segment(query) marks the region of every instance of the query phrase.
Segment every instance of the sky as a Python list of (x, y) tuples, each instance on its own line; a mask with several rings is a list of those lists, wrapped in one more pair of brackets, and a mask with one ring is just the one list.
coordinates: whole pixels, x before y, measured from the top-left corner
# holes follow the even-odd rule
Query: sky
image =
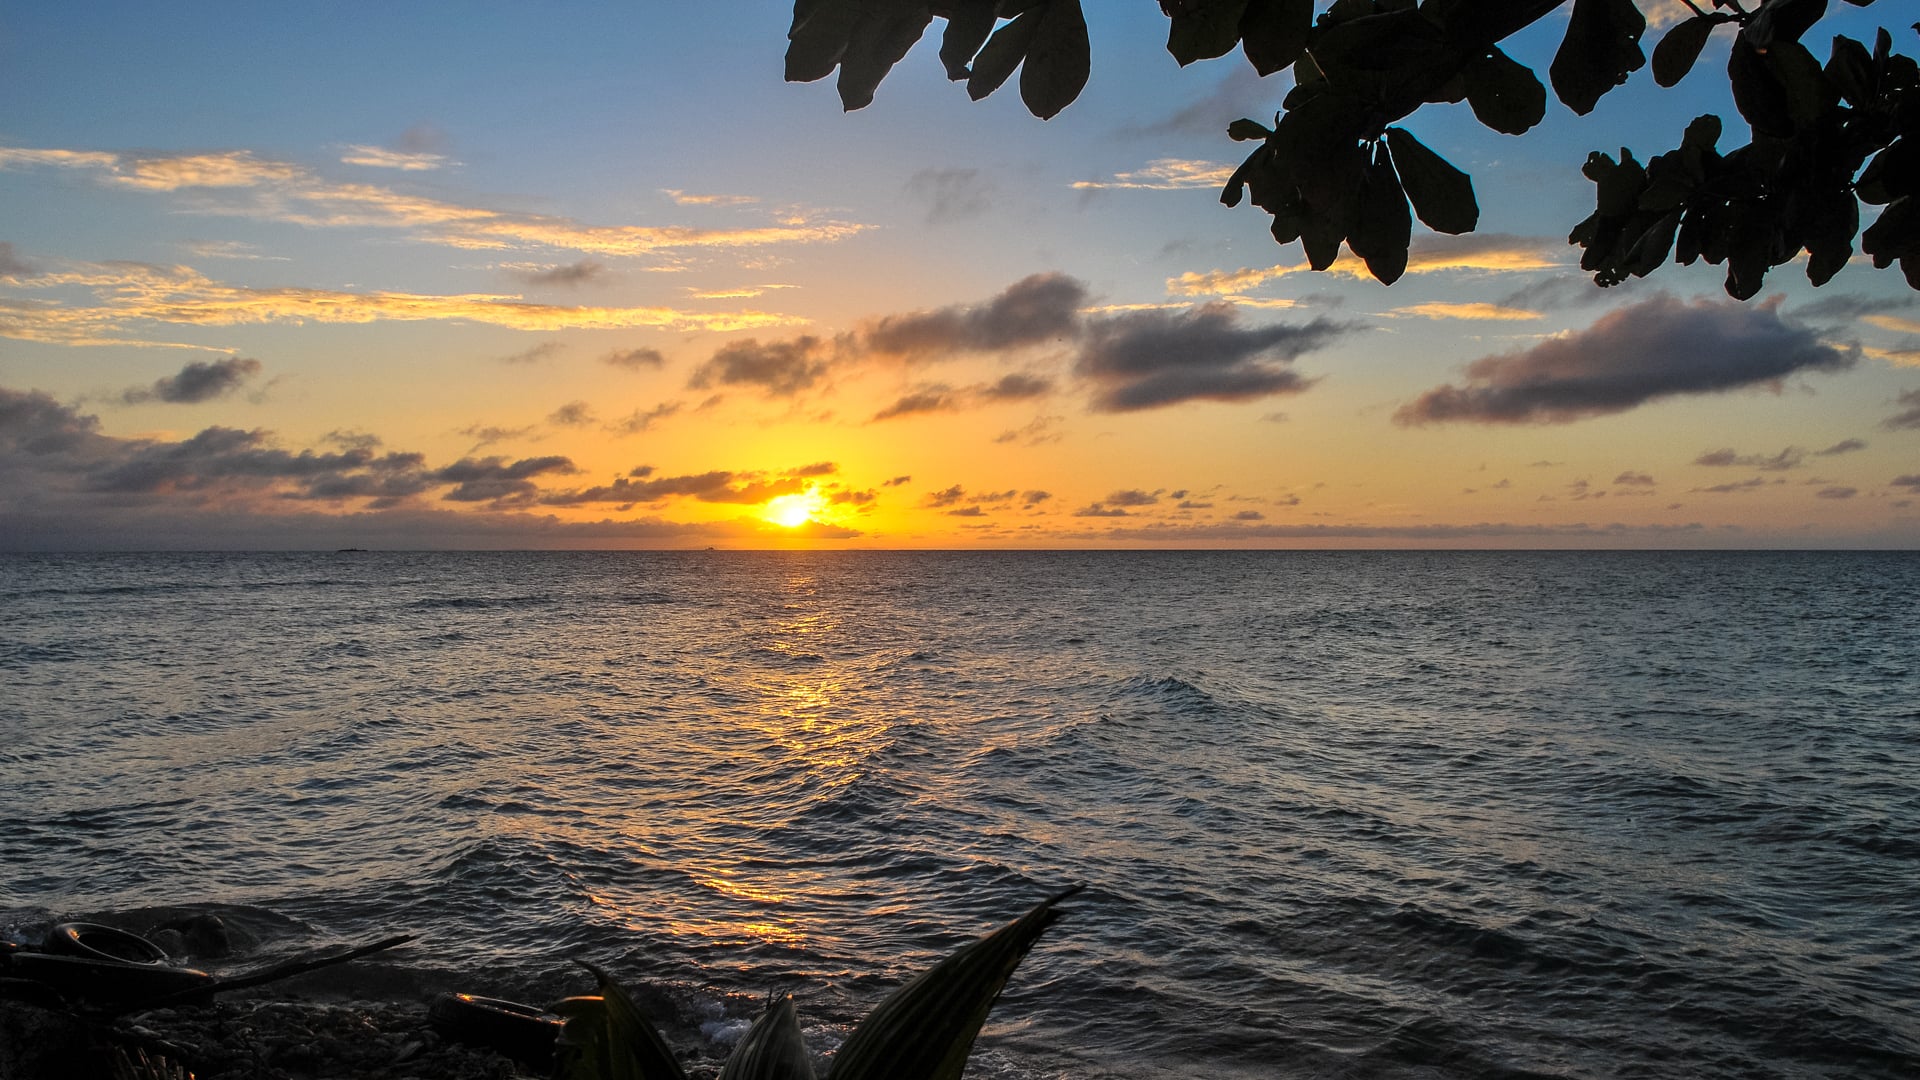
[[(832, 82), (782, 81), (788, 3), (697, 4), (16, 4), (0, 9), (0, 550), (333, 548), (1894, 547), (1920, 546), (1920, 293), (1859, 259), (1818, 291), (1790, 264), (1745, 305), (1725, 297), (1720, 268), (1672, 266), (1610, 290), (1593, 286), (1565, 235), (1594, 205), (1579, 167), (1590, 151), (1660, 153), (1703, 111), (1728, 120), (1723, 149), (1747, 139), (1726, 92), (1724, 28), (1688, 80), (1662, 91), (1644, 69), (1585, 118), (1552, 101), (1544, 124), (1518, 139), (1480, 128), (1465, 105), (1426, 107), (1403, 125), (1475, 178), (1480, 231), (1457, 237), (1417, 230), (1408, 274), (1390, 288), (1367, 278), (1351, 253), (1324, 274), (1269, 237), (1264, 213), (1219, 204), (1219, 184), (1251, 147), (1226, 138), (1229, 120), (1273, 118), (1291, 76), (1260, 78), (1238, 53), (1182, 68), (1164, 51), (1167, 21), (1152, 2), (1088, 4), (1094, 70), (1081, 99), (1044, 123), (1025, 112), (1013, 87), (974, 103), (937, 61), (939, 20), (861, 111), (844, 113)], [(1838, 5), (1807, 43), (1901, 26), (1882, 5)], [(1510, 41), (1508, 52), (1543, 71), (1564, 26), (1564, 11)], [(1642, 0), (1657, 27), (1686, 13), (1678, 0)]]

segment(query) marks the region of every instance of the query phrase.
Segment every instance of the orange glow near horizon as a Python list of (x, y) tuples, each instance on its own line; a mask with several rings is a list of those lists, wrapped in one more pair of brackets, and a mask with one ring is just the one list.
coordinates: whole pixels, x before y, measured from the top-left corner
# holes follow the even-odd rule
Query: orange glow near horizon
[(778, 496), (769, 500), (762, 510), (761, 516), (767, 521), (785, 528), (797, 528), (816, 520), (825, 506), (825, 499), (813, 488), (804, 492)]

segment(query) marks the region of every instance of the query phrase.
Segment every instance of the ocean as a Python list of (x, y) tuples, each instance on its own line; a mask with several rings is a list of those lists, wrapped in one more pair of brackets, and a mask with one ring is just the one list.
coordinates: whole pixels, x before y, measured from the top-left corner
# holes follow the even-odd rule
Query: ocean
[(1065, 885), (1086, 885), (1012, 979), (976, 1049), (972, 1077), (1915, 1077), (1920, 1069), (1920, 561), (1916, 553), (1178, 552), (1046, 553), (337, 553), (0, 556), (0, 934), (24, 940), (54, 918), (181, 908), (214, 911), (269, 952), (415, 931), (418, 943), (341, 970), (347, 991), (401, 995), (443, 987), (537, 1002), (589, 989), (579, 957), (646, 988), (686, 1052), (722, 1055), (769, 990), (794, 992), (810, 1046), (824, 1054), (887, 989)]

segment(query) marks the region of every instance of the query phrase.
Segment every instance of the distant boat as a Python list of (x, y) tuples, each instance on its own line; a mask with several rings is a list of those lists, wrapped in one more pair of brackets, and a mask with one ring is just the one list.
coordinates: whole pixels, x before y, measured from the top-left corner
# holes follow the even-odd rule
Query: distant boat
[(336, 548), (336, 553), (364, 553), (369, 549), (355, 547)]

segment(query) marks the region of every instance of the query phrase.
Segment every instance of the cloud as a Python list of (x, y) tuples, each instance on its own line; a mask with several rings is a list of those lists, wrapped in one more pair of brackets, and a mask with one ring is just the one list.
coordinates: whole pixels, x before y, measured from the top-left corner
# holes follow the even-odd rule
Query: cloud
[(548, 341), (537, 344), (519, 352), (499, 358), (501, 363), (512, 365), (531, 365), (546, 361), (565, 351), (565, 346), (557, 341)]
[(1230, 520), (1248, 522), (1256, 522), (1265, 520), (1265, 515), (1260, 511), (1248, 509), (1236, 512), (1232, 515)]
[(1836, 456), (1859, 451), (1867, 448), (1868, 444), (1864, 441), (1857, 438), (1847, 438), (1824, 449), (1815, 452), (1815, 456)]
[(539, 286), (572, 287), (596, 282), (605, 278), (608, 270), (604, 264), (592, 259), (584, 259), (573, 263), (531, 267), (514, 268), (510, 271), (519, 279), (530, 285)]
[(912, 415), (954, 411), (958, 406), (958, 402), (951, 388), (943, 384), (931, 384), (899, 398), (892, 404), (875, 413), (871, 420), (877, 422)]
[(15, 256), (13, 243), (0, 241), (0, 279), (11, 278), (22, 278), (32, 276), (35, 272), (31, 266)]
[(594, 422), (594, 416), (588, 402), (576, 400), (561, 406), (548, 416), (548, 423), (555, 426), (572, 427), (586, 426)]
[(1901, 333), (1920, 334), (1920, 320), (1882, 314), (1869, 314), (1864, 316), (1864, 321), (1879, 328)]
[(531, 426), (516, 428), (508, 428), (497, 426), (471, 425), (465, 428), (460, 429), (455, 433), (467, 436), (476, 440), (473, 450), (477, 450), (487, 446), (529, 436), (535, 429)]
[(1617, 486), (1629, 486), (1650, 487), (1655, 485), (1655, 481), (1649, 474), (1640, 472), (1627, 471), (1621, 473), (1614, 478), (1613, 484)]
[(1131, 514), (1127, 509), (1116, 507), (1108, 507), (1099, 503), (1095, 503), (1072, 512), (1074, 517), (1127, 517)]
[(612, 351), (601, 358), (602, 362), (611, 366), (637, 371), (646, 368), (658, 369), (664, 366), (665, 358), (657, 349), (646, 347), (638, 347), (630, 349)]
[(936, 359), (955, 352), (1012, 350), (1073, 336), (1079, 327), (1079, 309), (1086, 299), (1085, 285), (1063, 274), (1045, 273), (1025, 277), (983, 304), (954, 306), (936, 310), (884, 317), (864, 324), (858, 332), (859, 346), (863, 351), (917, 361)]
[(65, 345), (164, 344), (120, 337), (147, 323), (208, 327), (284, 323), (352, 324), (445, 321), (477, 323), (521, 330), (660, 328), (722, 331), (792, 324), (797, 319), (757, 312), (698, 313), (659, 307), (624, 308), (532, 304), (517, 297), (486, 294), (439, 295), (278, 287), (260, 288), (236, 286), (214, 281), (187, 267), (115, 262), (75, 263), (12, 283), (17, 288), (76, 289), (93, 293), (95, 303), (0, 301), (0, 336)]
[(1886, 430), (1920, 429), (1920, 387), (1916, 389), (1900, 393), (1897, 400), (1905, 408), (1900, 412), (1883, 420), (1880, 426)]
[(1274, 91), (1249, 64), (1234, 64), (1206, 95), (1161, 119), (1145, 125), (1122, 127), (1120, 134), (1127, 137), (1174, 135), (1192, 135), (1217, 139), (1224, 131), (1224, 118), (1260, 114), (1261, 110), (1271, 111), (1268, 101)]
[(748, 339), (723, 346), (691, 375), (688, 386), (698, 389), (720, 386), (748, 386), (758, 388), (769, 397), (791, 397), (812, 386), (825, 375), (828, 367), (828, 352), (825, 343), (813, 336), (807, 335), (788, 341), (762, 344), (755, 339)]
[[(840, 240), (863, 231), (865, 226), (789, 215), (774, 225), (728, 229), (702, 229), (685, 226), (590, 225), (559, 216), (510, 212), (443, 201), (370, 184), (330, 182), (299, 164), (261, 159), (246, 151), (185, 154), (148, 154), (0, 147), (0, 169), (61, 168), (92, 172), (107, 184), (159, 193), (189, 190), (205, 197), (191, 208), (200, 213), (240, 216), (317, 228), (388, 228), (408, 230), (418, 241), (474, 250), (550, 247), (608, 256), (636, 256), (695, 248), (731, 248)], [(684, 196), (683, 201), (696, 202), (704, 197)]]
[(1818, 498), (1834, 500), (1840, 500), (1854, 497), (1858, 492), (1858, 488), (1847, 486), (1827, 486), (1815, 493)]
[(1773, 455), (1762, 455), (1756, 454), (1742, 455), (1729, 448), (1704, 452), (1692, 462), (1697, 465), (1716, 467), (1734, 466), (1759, 469), (1765, 471), (1785, 471), (1800, 467), (1806, 454), (1802, 448), (1788, 447)]
[(262, 369), (259, 360), (235, 356), (221, 361), (188, 363), (177, 374), (159, 379), (149, 387), (128, 389), (122, 393), (122, 400), (129, 405), (153, 402), (178, 403), (199, 403), (215, 399), (236, 391), (250, 378)]
[(1073, 182), (1071, 188), (1079, 190), (1132, 189), (1155, 190), (1173, 190), (1223, 187), (1234, 171), (1234, 165), (1204, 160), (1161, 158), (1152, 161), (1141, 169), (1116, 174), (1108, 180)]
[(990, 210), (994, 185), (976, 169), (970, 168), (922, 169), (907, 180), (906, 192), (926, 207), (925, 222), (930, 225), (947, 224), (980, 216)]
[(1437, 319), (1501, 321), (1522, 321), (1544, 318), (1541, 312), (1483, 302), (1456, 303), (1430, 302), (1393, 309), (1388, 314), (1396, 316), (1407, 316)]
[(1044, 490), (1033, 489), (1020, 492), (1020, 499), (1023, 506), (1028, 507), (1034, 507), (1053, 498), (1052, 493)]
[[(1448, 271), (1469, 271), (1511, 273), (1556, 269), (1566, 264), (1559, 244), (1540, 239), (1494, 233), (1457, 236), (1434, 234), (1417, 236), (1410, 247), (1407, 273), (1414, 274)], [(1166, 281), (1169, 294), (1180, 296), (1225, 296), (1243, 293), (1268, 281), (1294, 274), (1311, 272), (1311, 268), (1304, 262), (1228, 271), (1187, 272)], [(1364, 266), (1356, 260), (1342, 260), (1326, 272), (1358, 277), (1367, 275)], [(1510, 300), (1498, 306), (1515, 307), (1522, 306)]]
[(1920, 474), (1907, 474), (1898, 476), (1889, 482), (1892, 486), (1906, 489), (1920, 495)]
[(1795, 305), (1792, 310), (1794, 317), (1804, 320), (1848, 320), (1912, 308), (1917, 301), (1912, 297), (1894, 296), (1873, 297), (1843, 294), (1834, 294), (1806, 303)]
[(1139, 507), (1157, 504), (1160, 500), (1161, 491), (1147, 492), (1139, 489), (1115, 490), (1100, 502), (1109, 505), (1127, 507)]
[(1692, 492), (1723, 494), (1737, 493), (1754, 490), (1768, 485), (1768, 481), (1764, 477), (1756, 476), (1747, 480), (1691, 489)]
[(1057, 416), (1044, 415), (1037, 416), (1025, 426), (1017, 429), (1008, 429), (995, 436), (993, 442), (997, 444), (1005, 444), (1021, 442), (1030, 447), (1060, 442), (1064, 435), (1056, 427), (1065, 418)]
[(1025, 400), (1046, 395), (1054, 389), (1053, 381), (1042, 377), (1019, 373), (1010, 373), (992, 384), (981, 389), (981, 396), (992, 401), (1012, 401)]
[(540, 498), (542, 505), (567, 506), (603, 503), (626, 505), (657, 502), (674, 498), (690, 498), (706, 503), (756, 505), (778, 496), (806, 491), (809, 479), (837, 472), (837, 465), (828, 461), (776, 473), (714, 470), (703, 473), (655, 478), (651, 467), (642, 466), (608, 484), (582, 489), (547, 493)]
[(726, 194), (699, 194), (689, 193), (681, 189), (660, 189), (675, 205), (692, 206), (741, 206), (754, 204), (760, 201), (756, 197), (750, 196)]
[(1195, 400), (1242, 401), (1302, 391), (1313, 382), (1281, 365), (1350, 334), (1350, 327), (1321, 318), (1303, 325), (1240, 326), (1235, 307), (1217, 302), (1182, 312), (1144, 311), (1121, 314), (1091, 323), (1073, 369), (1095, 385), (1094, 409), (1104, 412), (1137, 411)]
[(929, 508), (942, 508), (952, 506), (961, 502), (965, 496), (964, 488), (960, 485), (955, 485), (944, 490), (927, 494), (922, 501), (922, 505)]
[(1753, 306), (1705, 300), (1688, 304), (1663, 294), (1607, 314), (1584, 331), (1550, 339), (1526, 351), (1485, 357), (1470, 364), (1465, 386), (1445, 385), (1429, 391), (1395, 413), (1396, 422), (1408, 425), (1461, 421), (1479, 423), (1560, 423), (1627, 410), (1663, 397), (1715, 393), (1757, 385), (1776, 385), (1797, 372), (1843, 370), (1855, 362), (1855, 354), (1826, 345), (1811, 329), (1781, 319), (1778, 301)]
[(345, 147), (346, 152), (341, 158), (342, 163), (365, 167), (391, 169), (409, 172), (435, 170), (454, 163), (445, 155), (419, 151), (393, 150), (375, 146), (351, 144)]
[(651, 429), (656, 423), (679, 412), (683, 406), (681, 402), (662, 402), (650, 410), (635, 410), (626, 417), (607, 425), (606, 430), (621, 435), (636, 435)]
[(975, 404), (1028, 400), (1051, 392), (1054, 384), (1045, 378), (1012, 372), (993, 383), (958, 388), (942, 383), (923, 384), (876, 413), (871, 420), (876, 422), (919, 414), (956, 411)]
[[(595, 546), (643, 539), (760, 535), (760, 523), (684, 525), (658, 520), (566, 524), (556, 518), (499, 518), (495, 514), (522, 508), (690, 498), (705, 502), (756, 505), (773, 496), (801, 491), (839, 470), (834, 462), (815, 462), (779, 473), (717, 471), (660, 478), (644, 465), (613, 484), (582, 489), (544, 489), (541, 484), (579, 471), (567, 456), (517, 457), (467, 455), (442, 468), (430, 468), (423, 454), (384, 450), (377, 436), (333, 431), (315, 449), (285, 450), (269, 432), (212, 426), (184, 439), (118, 438), (100, 434), (98, 421), (41, 393), (0, 389), (0, 549), (365, 546), (373, 536), (390, 537), (392, 547), (475, 547), (461, 538), (481, 532), (496, 539), (477, 546), (555, 547), (541, 535), (565, 541), (557, 546)], [(427, 512), (425, 499), (437, 492), (442, 504), (473, 509)], [(872, 502), (870, 493), (848, 492), (840, 502), (855, 506)], [(833, 526), (831, 536), (857, 535), (857, 531)]]

